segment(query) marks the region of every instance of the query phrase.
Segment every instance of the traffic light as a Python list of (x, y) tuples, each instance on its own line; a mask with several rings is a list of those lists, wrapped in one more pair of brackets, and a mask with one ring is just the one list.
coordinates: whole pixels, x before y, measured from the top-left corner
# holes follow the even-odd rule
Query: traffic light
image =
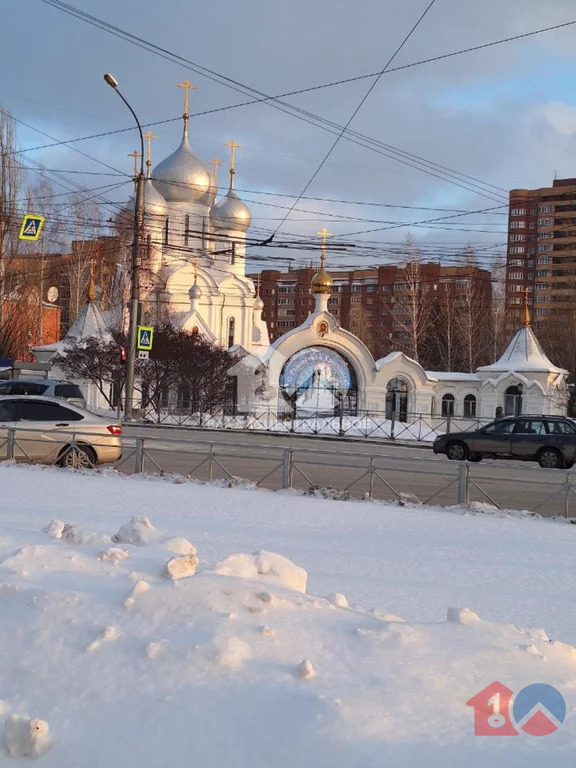
[(127, 359), (128, 355), (127, 356), (127, 351), (124, 347), (120, 347), (120, 361), (123, 366), (127, 363)]

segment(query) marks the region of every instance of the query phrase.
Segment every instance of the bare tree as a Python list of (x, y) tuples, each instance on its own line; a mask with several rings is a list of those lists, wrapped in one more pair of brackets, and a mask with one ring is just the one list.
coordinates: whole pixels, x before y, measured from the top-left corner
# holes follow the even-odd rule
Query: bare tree
[(435, 298), (436, 305), (435, 312), (434, 331), (430, 340), (435, 350), (435, 364), (439, 366), (440, 370), (449, 371), (456, 370), (459, 356), (458, 319), (458, 309), (454, 281), (441, 279), (439, 283)]
[(10, 353), (10, 339), (13, 335), (11, 331), (4, 327), (4, 313), (7, 288), (6, 283), (6, 274), (13, 259), (17, 254), (19, 242), (18, 237), (18, 227), (22, 213), (23, 202), (20, 198), (23, 190), (23, 170), (17, 159), (16, 150), (16, 134), (13, 120), (7, 111), (0, 109), (0, 355), (4, 356)]
[(405, 243), (405, 263), (399, 272), (399, 283), (395, 285), (392, 307), (393, 319), (395, 331), (401, 333), (403, 340), (398, 346), (410, 357), (421, 362), (424, 339), (433, 320), (432, 303), (426, 295), (430, 286), (423, 283), (422, 272), (421, 256), (412, 239), (408, 237)]

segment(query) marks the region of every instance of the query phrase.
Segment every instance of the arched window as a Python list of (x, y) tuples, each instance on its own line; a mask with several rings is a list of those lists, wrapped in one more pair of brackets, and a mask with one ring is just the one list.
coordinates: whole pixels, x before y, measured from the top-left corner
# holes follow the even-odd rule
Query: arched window
[(399, 377), (396, 377), (388, 382), (387, 386), (386, 405), (386, 416), (389, 420), (393, 417), (402, 422), (406, 422), (408, 417), (408, 404), (409, 386), (407, 381)]
[(190, 218), (188, 214), (187, 213), (184, 218), (184, 244), (186, 247), (189, 243)]
[(450, 394), (445, 394), (442, 398), (442, 416), (445, 417), (454, 415), (455, 404), (455, 400), (454, 395)]
[(235, 326), (235, 318), (231, 317), (228, 322), (228, 347), (234, 346)]
[(464, 397), (464, 418), (476, 418), (477, 401), (476, 396), (469, 394)]
[(508, 387), (505, 392), (505, 404), (504, 413), (506, 416), (513, 415), (521, 415), (522, 411), (522, 400), (523, 388), (521, 384)]
[(168, 245), (169, 239), (169, 219), (167, 218), (165, 222), (163, 239), (164, 245)]

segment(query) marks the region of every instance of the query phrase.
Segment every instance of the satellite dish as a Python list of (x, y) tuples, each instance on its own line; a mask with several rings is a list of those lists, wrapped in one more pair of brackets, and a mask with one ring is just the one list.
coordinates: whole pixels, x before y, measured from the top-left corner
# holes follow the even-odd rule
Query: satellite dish
[(48, 289), (47, 294), (47, 298), (50, 303), (54, 303), (57, 301), (59, 294), (57, 287), (53, 286)]

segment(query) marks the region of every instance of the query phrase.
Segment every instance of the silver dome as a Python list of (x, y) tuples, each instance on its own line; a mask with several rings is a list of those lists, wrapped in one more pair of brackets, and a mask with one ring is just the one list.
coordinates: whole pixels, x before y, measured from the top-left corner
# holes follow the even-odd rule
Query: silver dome
[(264, 309), (264, 303), (260, 296), (256, 296), (254, 302), (254, 310), (260, 311)]
[(145, 214), (149, 216), (164, 217), (168, 215), (168, 210), (166, 201), (154, 185), (150, 179), (146, 179), (145, 184), (144, 196), (145, 206)]
[(197, 299), (201, 298), (202, 294), (202, 290), (201, 289), (197, 284), (198, 283), (194, 283), (189, 290), (189, 296), (191, 300)]
[(201, 203), (208, 204), (211, 189), (213, 185), (213, 179), (208, 169), (189, 145), (186, 124), (185, 126), (182, 141), (178, 149), (172, 154), (157, 165), (153, 172), (154, 186), (168, 203)]
[(211, 221), (216, 228), (245, 231), (250, 227), (252, 219), (251, 213), (248, 207), (237, 195), (232, 186), (225, 197), (220, 199), (212, 208), (210, 215)]

